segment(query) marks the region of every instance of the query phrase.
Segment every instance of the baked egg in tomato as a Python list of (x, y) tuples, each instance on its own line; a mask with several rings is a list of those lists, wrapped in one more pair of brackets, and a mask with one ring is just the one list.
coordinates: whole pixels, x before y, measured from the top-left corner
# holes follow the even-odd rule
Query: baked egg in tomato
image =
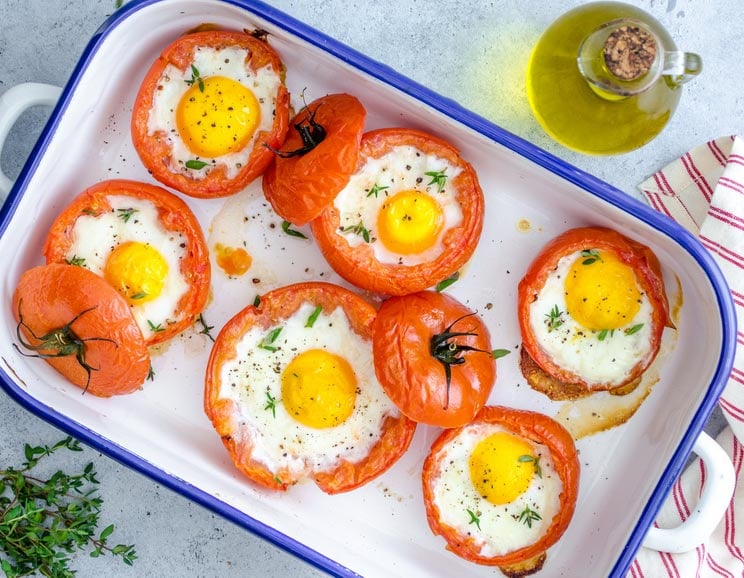
[(186, 194), (197, 197), (217, 197), (232, 194), (242, 189), (263, 172), (272, 160), (271, 147), (279, 147), (285, 136), (289, 112), (289, 96), (284, 83), (284, 69), (278, 54), (264, 41), (243, 32), (211, 30), (185, 35), (166, 48), (147, 73), (135, 101), (132, 122), (133, 143), (144, 164), (156, 179)]
[(475, 172), (452, 145), (437, 137), (414, 129), (391, 128), (372, 131), (363, 136), (357, 169), (329, 207), (311, 223), (313, 233), (324, 256), (337, 273), (358, 287), (390, 295), (401, 295), (426, 289), (447, 278), (465, 264), (475, 250), (483, 225), (484, 198)]
[(249, 479), (270, 489), (283, 490), (304, 479), (313, 479), (324, 492), (337, 493), (354, 489), (384, 472), (406, 451), (415, 429), (415, 423), (402, 415), (385, 394), (374, 374), (371, 339), (375, 309), (359, 296), (338, 286), (313, 282), (286, 286), (261, 296), (259, 304), (248, 306), (227, 323), (217, 338), (208, 363), (205, 392), (205, 410), (236, 465)]
[(470, 424), (444, 431), (433, 444), (423, 466), (423, 490), (427, 517), (431, 530), (445, 539), (449, 550), (466, 559), (480, 564), (498, 566), (506, 575), (523, 576), (541, 569), (548, 549), (563, 535), (574, 513), (579, 483), (579, 464), (573, 440), (568, 432), (551, 418), (538, 413), (487, 405)]
[(658, 354), (664, 327), (671, 325), (661, 268), (657, 258), (649, 248), (609, 229), (596, 227), (571, 229), (548, 243), (529, 267), (519, 286), (518, 311), (524, 351), (550, 379), (591, 391), (617, 389), (638, 379)]
[(102, 277), (122, 295), (128, 304), (148, 346), (164, 342), (190, 326), (206, 304), (209, 292), (211, 274), (208, 250), (200, 225), (188, 205), (175, 195), (157, 186), (126, 180), (111, 180), (97, 184), (80, 193), (54, 222), (45, 242), (44, 254), (48, 263), (66, 263), (83, 267)]

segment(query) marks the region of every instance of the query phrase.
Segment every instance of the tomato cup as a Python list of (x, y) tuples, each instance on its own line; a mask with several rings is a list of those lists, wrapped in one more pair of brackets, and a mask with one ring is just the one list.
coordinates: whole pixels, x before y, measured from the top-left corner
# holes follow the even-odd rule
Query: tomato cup
[[(242, 190), (265, 171), (273, 159), (272, 150), (282, 146), (288, 127), (290, 96), (284, 83), (284, 66), (279, 56), (265, 40), (247, 33), (223, 30), (207, 30), (182, 36), (166, 47), (145, 76), (134, 103), (131, 127), (133, 144), (144, 165), (158, 181), (187, 195), (199, 198), (223, 197)], [(240, 56), (244, 57), (239, 69), (229, 74), (225, 72), (227, 64)], [(266, 77), (266, 94), (254, 94), (256, 85)], [(173, 92), (172, 101), (160, 103), (166, 92)], [(220, 56), (210, 62), (207, 52)], [(240, 111), (251, 111), (243, 117)]]
[(74, 385), (95, 396), (106, 397), (131, 393), (142, 386), (150, 372), (150, 357), (143, 337), (124, 298), (102, 278), (82, 267), (57, 263), (33, 268), (23, 273), (14, 292), (12, 305), (17, 324), (15, 348), (24, 356), (42, 358)]
[(477, 245), (483, 226), (484, 198), (474, 168), (462, 158), (456, 148), (439, 137), (417, 130), (405, 128), (386, 128), (365, 133), (362, 139), (358, 165), (349, 182), (320, 216), (311, 222), (312, 232), (326, 260), (339, 275), (360, 288), (388, 295), (403, 295), (432, 287), (457, 272), (471, 257)]
[[(207, 303), (211, 276), (209, 253), (203, 233), (195, 215), (179, 197), (158, 186), (127, 180), (110, 180), (93, 185), (78, 195), (56, 218), (47, 236), (43, 250), (47, 263), (69, 263), (92, 268), (93, 272), (109, 279), (117, 278), (119, 291), (126, 294), (148, 346), (165, 342), (192, 325)], [(162, 299), (171, 299), (168, 309), (151, 315), (143, 308), (156, 293), (153, 289), (148, 296), (141, 288), (133, 289), (136, 280), (143, 287), (151, 285), (156, 274), (163, 277), (163, 287), (158, 287)], [(165, 265), (153, 239), (155, 232), (168, 243), (165, 247), (174, 255), (169, 267)], [(123, 228), (121, 234), (101, 233), (101, 219), (109, 219)], [(179, 297), (168, 295), (169, 279), (178, 279)], [(127, 256), (121, 252), (125, 245), (135, 250)], [(145, 226), (144, 215), (152, 215), (149, 227)], [(160, 264), (160, 268), (147, 267), (150, 262)], [(118, 263), (117, 256), (125, 255)]]
[(357, 166), (360, 144), (366, 117), (366, 110), (358, 99), (351, 95), (342, 93), (324, 96), (304, 106), (291, 122), (287, 137), (280, 150), (275, 151), (276, 158), (264, 174), (262, 184), (265, 197), (279, 216), (297, 226), (305, 225), (320, 215), (347, 183)]
[[(327, 283), (309, 282), (282, 287), (261, 296), (259, 305), (248, 306), (235, 315), (223, 328), (217, 338), (208, 361), (205, 380), (204, 409), (237, 468), (256, 484), (274, 490), (284, 490), (304, 479), (313, 479), (322, 491), (331, 494), (352, 490), (379, 476), (394, 464), (407, 449), (417, 425), (398, 411), (375, 380), (371, 360), (373, 322), (376, 314), (374, 307), (349, 290)], [(384, 404), (383, 409), (367, 420), (372, 428), (355, 437), (357, 441), (370, 440), (353, 459), (333, 446), (312, 456), (302, 453), (313, 443), (326, 443), (321, 436), (338, 436), (340, 445), (352, 445), (343, 428), (355, 428), (353, 419), (363, 419), (365, 408), (373, 403)], [(334, 377), (351, 378), (351, 396), (338, 394), (334, 381), (313, 377), (321, 367), (342, 368)], [(320, 423), (350, 399), (349, 412), (330, 424)], [(287, 438), (302, 440), (298, 451), (287, 445)], [(345, 353), (350, 343), (359, 344), (353, 355)], [(250, 371), (241, 374), (240, 365), (250, 367)], [(301, 359), (311, 359), (299, 370)], [(330, 461), (321, 466), (324, 456), (330, 456)], [(356, 361), (361, 357), (368, 359), (361, 365)], [(368, 364), (366, 375), (359, 368)], [(266, 370), (267, 379), (258, 378)], [(325, 337), (336, 342), (325, 344)], [(270, 437), (280, 431), (276, 440)]]
[(461, 426), (471, 421), (488, 400), (496, 378), (496, 363), (492, 353), (489, 330), (478, 315), (452, 297), (438, 292), (426, 291), (387, 299), (380, 308), (374, 327), (373, 345), (376, 374), (386, 393), (404, 414), (416, 422), (447, 428)]
[[(606, 390), (621, 391), (638, 380), (658, 354), (664, 327), (672, 327), (661, 267), (656, 255), (647, 247), (611, 229), (598, 227), (583, 227), (569, 230), (550, 241), (532, 261), (518, 287), (518, 315), (523, 344), (521, 367), (529, 382), (555, 399), (571, 399), (595, 391)], [(575, 347), (584, 355), (590, 352), (599, 356), (590, 363), (584, 362), (585, 367), (610, 368), (615, 361), (615, 353), (609, 349), (613, 341), (635, 339), (644, 341), (636, 346), (639, 352), (628, 353), (626, 365), (614, 375), (589, 376), (586, 369), (578, 370), (549, 349), (547, 336), (552, 334), (565, 341), (573, 342), (580, 337), (590, 341), (591, 347)], [(548, 303), (539, 311), (534, 307), (550, 280), (562, 276), (558, 290), (572, 300), (571, 305)], [(579, 278), (585, 270), (599, 266), (609, 267), (592, 282), (595, 288), (573, 290), (581, 298), (569, 297), (568, 281)], [(577, 321), (571, 333), (561, 334), (580, 315), (582, 321)], [(619, 303), (612, 312), (601, 309), (606, 303), (615, 305)], [(602, 323), (615, 325), (604, 327)], [(618, 346), (629, 348), (628, 344)]]
[[(507, 576), (524, 576), (540, 570), (545, 560), (545, 553), (565, 532), (574, 514), (579, 487), (580, 469), (577, 453), (572, 437), (558, 422), (540, 413), (497, 406), (485, 406), (472, 423), (462, 427), (444, 430), (434, 442), (424, 462), (422, 475), (423, 493), (427, 519), (432, 532), (443, 537), (449, 550), (467, 560), (483, 565), (498, 566)], [(448, 468), (458, 468), (472, 473), (471, 455), (452, 460), (448, 455), (448, 450), (474, 428), (483, 428), (488, 433), (495, 427), (499, 435), (506, 434), (531, 445), (538, 444), (542, 452), (549, 452), (549, 456), (542, 455), (543, 468), (539, 469), (537, 460), (525, 455), (518, 458), (512, 466), (534, 468), (537, 488), (543, 486), (549, 476), (556, 476), (560, 481), (560, 491), (552, 517), (544, 516), (504, 515), (505, 505), (495, 506), (499, 511), (498, 515), (516, 528), (528, 525), (535, 530), (534, 541), (514, 547), (505, 547), (503, 543), (510, 537), (505, 535), (489, 535), (486, 523), (488, 505), (484, 499), (480, 506), (458, 502), (459, 515), (465, 516), (465, 528), (458, 529), (456, 522), (447, 522), (453, 512), (443, 511), (440, 506), (446, 503), (437, 484)], [(460, 500), (468, 500), (465, 490), (459, 490)], [(480, 491), (467, 489), (470, 494), (480, 498)], [(545, 467), (549, 457), (551, 465), (550, 472)], [(490, 556), (491, 550), (501, 552)], [(488, 472), (495, 478), (498, 472)], [(494, 481), (495, 485), (501, 485), (501, 481)]]

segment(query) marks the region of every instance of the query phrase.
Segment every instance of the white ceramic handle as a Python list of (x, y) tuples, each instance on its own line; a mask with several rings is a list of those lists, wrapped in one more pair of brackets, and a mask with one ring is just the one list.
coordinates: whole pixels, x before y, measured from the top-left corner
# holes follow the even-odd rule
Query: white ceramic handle
[(691, 550), (707, 540), (721, 520), (732, 498), (735, 485), (735, 475), (732, 462), (722, 447), (703, 431), (693, 446), (693, 451), (704, 462), (706, 469), (705, 483), (697, 505), (688, 518), (677, 527), (664, 529), (656, 527), (650, 527), (642, 546), (658, 551), (673, 553), (683, 553)]
[[(10, 88), (0, 96), (0, 153), (3, 148), (7, 137), (11, 129), (20, 116), (28, 109), (33, 106), (42, 105), (54, 106), (61, 95), (61, 88), (47, 84), (35, 83), (23, 83)], [(0, 169), (0, 205), (12, 187), (12, 182)]]

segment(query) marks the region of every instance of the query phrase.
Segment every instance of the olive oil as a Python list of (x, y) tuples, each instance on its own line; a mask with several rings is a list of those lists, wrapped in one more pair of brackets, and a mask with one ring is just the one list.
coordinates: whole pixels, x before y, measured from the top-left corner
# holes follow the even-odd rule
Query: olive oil
[(682, 87), (669, 76), (662, 76), (641, 93), (628, 96), (604, 92), (592, 87), (580, 71), (577, 59), (582, 42), (603, 24), (620, 19), (630, 19), (643, 23), (656, 34), (665, 50), (676, 50), (672, 39), (658, 22), (638, 8), (617, 2), (598, 2), (579, 7), (564, 14), (546, 30), (534, 48), (528, 67), (527, 78), (527, 92), (530, 105), (536, 118), (550, 136), (563, 145), (579, 152), (602, 155), (621, 153), (636, 149), (653, 139), (669, 121), (678, 103)]

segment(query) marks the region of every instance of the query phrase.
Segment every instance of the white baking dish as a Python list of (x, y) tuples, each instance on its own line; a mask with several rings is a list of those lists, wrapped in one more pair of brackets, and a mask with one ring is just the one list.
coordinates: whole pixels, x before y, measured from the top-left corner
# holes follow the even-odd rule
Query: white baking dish
[[(374, 576), (493, 576), (496, 570), (470, 564), (445, 551), (443, 542), (428, 531), (420, 491), (420, 466), (437, 429), (420, 427), (408, 453), (388, 473), (360, 490), (337, 496), (326, 496), (309, 483), (282, 494), (266, 493), (250, 485), (234, 468), (202, 410), (202, 375), (211, 343), (196, 327), (153, 357), (156, 380), (130, 396), (105, 400), (81, 394), (41, 361), (23, 358), (12, 348), (16, 326), (9, 305), (17, 279), (24, 270), (41, 262), (41, 247), (52, 219), (77, 193), (93, 183), (116, 176), (151, 181), (132, 148), (128, 131), (132, 102), (142, 76), (165, 45), (185, 31), (205, 22), (238, 29), (264, 28), (287, 66), (287, 82), (296, 105), (303, 87), (308, 101), (327, 93), (348, 92), (360, 97), (368, 111), (368, 128), (409, 125), (448, 137), (477, 169), (487, 199), (486, 226), (478, 250), (451, 293), (478, 310), (489, 325), (494, 347), (516, 352), (498, 361), (498, 379), (490, 402), (556, 414), (564, 407), (528, 389), (519, 371), (516, 350), (520, 340), (515, 312), (517, 283), (530, 260), (548, 239), (572, 226), (591, 224), (610, 226), (651, 246), (662, 262), (673, 302), (680, 305), (677, 332), (668, 332), (658, 367), (659, 380), (636, 414), (625, 425), (577, 440), (583, 470), (577, 514), (563, 539), (550, 550), (542, 576), (602, 576), (623, 576), (723, 389), (733, 360), (736, 323), (726, 284), (712, 259), (694, 238), (668, 220), (607, 185), (264, 4), (234, 0), (135, 0), (113, 15), (91, 41), (0, 214), (0, 250), (6, 269), (0, 285), (1, 318), (0, 375), (5, 391), (31, 411), (104, 452), (334, 574)], [(262, 198), (258, 182), (234, 198), (209, 201), (186, 199), (200, 220), (211, 244), (219, 240), (246, 240), (256, 263), (240, 280), (229, 280), (214, 267), (213, 298), (203, 316), (215, 330), (259, 293), (295, 281), (317, 279), (339, 282), (313, 243), (284, 235)], [(243, 212), (256, 216), (244, 230)]]

